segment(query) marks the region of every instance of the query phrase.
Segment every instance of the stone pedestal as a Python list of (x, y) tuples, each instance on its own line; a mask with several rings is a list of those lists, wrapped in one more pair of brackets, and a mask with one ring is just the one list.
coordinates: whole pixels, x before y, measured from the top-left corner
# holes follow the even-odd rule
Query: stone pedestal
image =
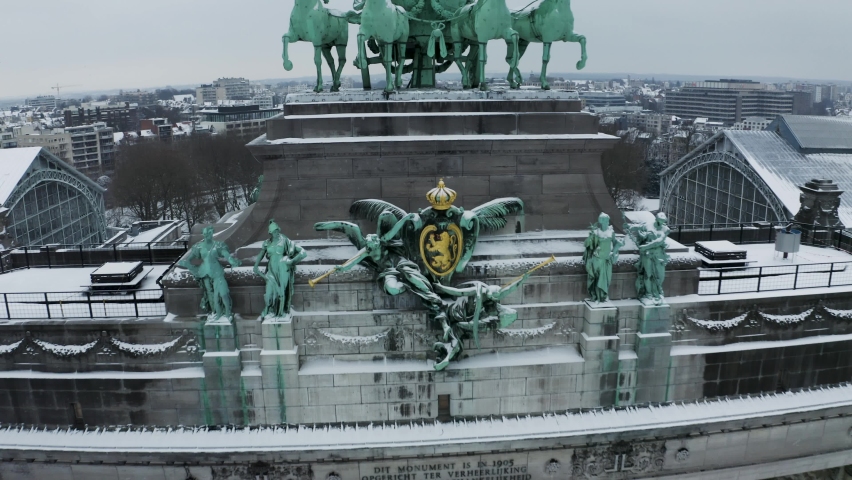
[(667, 305), (648, 305), (642, 304), (639, 310), (638, 329), (635, 348), (636, 356), (636, 403), (663, 402), (667, 400), (668, 390), (668, 378), (672, 341), (672, 337), (669, 331), (671, 327), (671, 307)]
[(589, 407), (615, 404), (619, 365), (619, 339), (617, 335), (618, 319), (617, 321), (618, 310), (613, 306), (596, 306), (585, 302), (583, 330), (579, 340), (580, 352), (585, 361), (582, 389), (582, 407)]

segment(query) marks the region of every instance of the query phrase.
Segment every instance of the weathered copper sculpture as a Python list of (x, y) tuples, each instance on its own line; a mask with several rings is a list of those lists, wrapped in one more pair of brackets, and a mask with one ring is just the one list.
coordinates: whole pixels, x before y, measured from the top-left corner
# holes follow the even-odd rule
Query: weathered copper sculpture
[(602, 303), (609, 301), (608, 289), (612, 278), (612, 265), (618, 261), (619, 249), (623, 243), (616, 235), (614, 230), (610, 224), (610, 216), (601, 212), (597, 224), (591, 226), (589, 234), (584, 244), (584, 259), (587, 275), (587, 288), (591, 302)]
[[(284, 45), (284, 68), (289, 70), (293, 67), (288, 57), (288, 44), (297, 41), (309, 41), (314, 45), (317, 74), (316, 92), (322, 92), (321, 55), (325, 57), (331, 68), (333, 79), (332, 92), (339, 89), (347, 39), (347, 23), (360, 24), (358, 39), (358, 56), (354, 64), (361, 70), (364, 89), (371, 89), (369, 64), (381, 63), (385, 69), (386, 82), (385, 91), (390, 92), (401, 87), (401, 74), (411, 73), (410, 88), (435, 88), (435, 75), (456, 64), (461, 72), (464, 87), (486, 89), (487, 41), (502, 38), (507, 44), (508, 82), (512, 88), (519, 88), (521, 81), (518, 63), (530, 42), (543, 43), (543, 56), (541, 79), (543, 89), (550, 89), (545, 76), (553, 41), (579, 42), (582, 49), (582, 56), (576, 67), (582, 70), (586, 61), (586, 38), (573, 32), (574, 18), (570, 8), (570, 0), (545, 0), (538, 6), (511, 13), (503, 0), (355, 0), (352, 11), (342, 13), (326, 9), (320, 0), (297, 0), (291, 14), (289, 32), (282, 38)], [(335, 67), (331, 54), (331, 47), (337, 48), (339, 64)], [(454, 45), (448, 53), (444, 39), (448, 35)], [(379, 56), (369, 58), (368, 50)]]
[[(497, 199), (467, 211), (454, 205), (457, 194), (441, 180), (437, 187), (428, 192), (427, 198), (432, 206), (417, 213), (409, 213), (385, 201), (372, 199), (356, 201), (349, 210), (354, 217), (378, 222), (377, 233), (363, 236), (359, 227), (353, 223), (340, 221), (316, 223), (315, 229), (337, 231), (345, 234), (354, 245), (360, 249), (356, 256), (322, 276), (309, 281), (312, 286), (333, 273), (348, 270), (359, 264), (376, 271), (386, 293), (396, 296), (408, 290), (418, 296), (433, 318), (442, 326), (442, 336), (433, 346), (442, 358), (434, 367), (440, 371), (462, 350), (462, 339), (472, 335), (477, 345), (481, 312), (495, 312), (500, 322), (483, 321), (485, 326), (496, 326), (513, 321), (511, 313), (499, 304), (499, 300), (518, 287), (529, 275), (522, 276), (503, 288), (477, 284), (456, 289), (439, 287), (449, 283), (454, 273), (461, 272), (471, 257), (480, 231), (497, 231), (507, 224), (506, 215), (523, 214), (523, 202), (517, 198)], [(475, 301), (468, 306), (468, 297), (475, 297)], [(465, 298), (457, 303), (455, 294)]]
[[(202, 289), (201, 309), (209, 314), (212, 321), (222, 317), (228, 318), (232, 317), (232, 304), (223, 266), (219, 262), (220, 257), (224, 259), (233, 267), (239, 266), (242, 262), (230, 254), (227, 245), (213, 239), (213, 226), (208, 226), (203, 229), (203, 240), (193, 245), (189, 253), (179, 264), (188, 270), (195, 277)], [(196, 266), (192, 262), (200, 259), (200, 266)]]
[[(264, 296), (265, 306), (261, 316), (264, 317), (268, 315), (280, 317), (286, 316), (290, 311), (294, 289), (294, 282), (296, 265), (307, 256), (307, 252), (281, 233), (280, 227), (272, 220), (270, 220), (268, 230), (270, 238), (264, 241), (261, 250), (256, 259), (253, 269), (254, 273), (263, 276), (266, 282), (266, 288)], [(260, 263), (265, 256), (268, 260), (265, 272), (261, 274), (259, 267)]]
[[(470, 69), (474, 66), (470, 58), (475, 58), (475, 63), (480, 90), (487, 90), (487, 85), (485, 81), (485, 68), (487, 61), (487, 41), (495, 39), (504, 39), (511, 53), (506, 56), (510, 67), (507, 79), (510, 84), (511, 88), (520, 88), (513, 75), (519, 59), (518, 52), (519, 33), (512, 29), (512, 16), (504, 0), (480, 0), (476, 3), (468, 4), (453, 12), (448, 11), (442, 7), (439, 0), (431, 0), (434, 10), (450, 23), (450, 30), (453, 47), (454, 59), (462, 74), (462, 80), (464, 88), (471, 88)], [(477, 46), (475, 57), (469, 56), (467, 64), (462, 55), (463, 43), (466, 40)]]
[(363, 6), (361, 13), (358, 37), (358, 55), (355, 64), (360, 70), (368, 69), (368, 62), (366, 52), (366, 42), (371, 39), (376, 42), (380, 51), (383, 65), (386, 73), (386, 92), (391, 92), (400, 87), (404, 60), (399, 60), (395, 69), (395, 75), (392, 75), (394, 54), (399, 59), (404, 59), (409, 35), (409, 21), (404, 9), (385, 0), (365, 0), (365, 2), (355, 6)]
[(663, 284), (665, 277), (665, 269), (670, 257), (666, 253), (666, 242), (669, 232), (666, 215), (662, 212), (657, 214), (654, 224), (650, 228), (644, 224), (626, 224), (625, 229), (634, 241), (639, 249), (639, 259), (636, 265), (637, 271), (636, 289), (638, 297), (643, 303), (661, 305), (664, 300)]
[[(314, 61), (317, 72), (317, 81), (314, 91), (319, 93), (323, 90), (322, 67), (322, 57), (325, 57), (333, 76), (332, 91), (338, 91), (340, 87), (340, 76), (346, 60), (345, 52), (348, 41), (348, 28), (349, 22), (346, 18), (346, 14), (328, 9), (323, 4), (329, 0), (296, 0), (291, 14), (288, 32), (282, 36), (283, 50), (282, 56), (284, 69), (288, 71), (294, 67), (289, 59), (288, 48), (289, 43), (303, 41), (312, 43), (314, 47)], [(332, 47), (336, 48), (338, 56), (338, 64), (336, 68), (331, 52)]]
[[(581, 47), (581, 58), (576, 65), (577, 70), (584, 69), (587, 60), (586, 43), (586, 37), (574, 33), (574, 19), (569, 0), (544, 0), (531, 8), (527, 7), (519, 11), (512, 13), (513, 27), (518, 33), (520, 37), (518, 44), (518, 61), (522, 56), (530, 43), (542, 43), (543, 48), (540, 80), (542, 89), (549, 91), (550, 87), (546, 78), (552, 43), (558, 41), (579, 43)], [(522, 81), (519, 70), (515, 67), (514, 74), (517, 83)]]

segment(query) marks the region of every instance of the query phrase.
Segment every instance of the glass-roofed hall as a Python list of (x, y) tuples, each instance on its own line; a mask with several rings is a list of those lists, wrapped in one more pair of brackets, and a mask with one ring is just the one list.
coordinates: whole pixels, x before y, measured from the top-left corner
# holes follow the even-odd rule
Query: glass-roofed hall
[[(763, 131), (741, 131), (727, 130), (720, 132), (661, 173), (661, 210), (668, 215), (670, 224), (686, 226), (728, 225), (733, 226), (755, 222), (785, 222), (791, 220), (800, 208), (800, 186), (815, 178), (832, 179), (842, 191), (852, 192), (852, 118), (781, 115)], [(852, 225), (852, 194), (848, 193), (840, 197), (839, 218), (847, 227)]]
[(0, 203), (5, 220), (6, 232), (16, 246), (29, 246), (59, 244), (96, 244), (104, 241), (106, 227), (103, 194), (103, 188), (43, 148), (0, 149)]

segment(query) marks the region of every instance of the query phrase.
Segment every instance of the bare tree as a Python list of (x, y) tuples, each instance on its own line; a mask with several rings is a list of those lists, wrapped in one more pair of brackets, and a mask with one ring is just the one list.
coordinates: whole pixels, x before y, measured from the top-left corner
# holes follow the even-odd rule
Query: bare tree
[(602, 159), (602, 167), (605, 182), (619, 209), (635, 210), (638, 205), (638, 201), (647, 181), (647, 175), (644, 157), (645, 153), (643, 145), (628, 143), (621, 139), (612, 150), (604, 152)]

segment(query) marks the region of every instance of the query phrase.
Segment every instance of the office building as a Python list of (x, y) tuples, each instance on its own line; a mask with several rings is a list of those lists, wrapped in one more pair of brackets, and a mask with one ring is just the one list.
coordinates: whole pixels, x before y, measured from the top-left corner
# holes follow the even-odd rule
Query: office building
[(263, 109), (256, 105), (248, 105), (246, 106), (232, 106), (228, 107), (222, 106), (216, 108), (206, 109), (199, 112), (202, 116), (201, 126), (210, 129), (212, 133), (221, 134), (232, 134), (254, 138), (266, 132), (266, 120), (281, 113), (281, 109)]
[(734, 130), (763, 130), (767, 128), (772, 122), (772, 120), (760, 117), (749, 117), (740, 122), (735, 123), (732, 128)]
[(26, 99), (25, 104), (30, 107), (34, 108), (53, 109), (57, 107), (57, 100), (54, 96), (50, 95), (51, 96), (38, 96), (33, 99)]
[(765, 84), (748, 80), (730, 80), (725, 79), (717, 81), (695, 82), (685, 84), (680, 91), (669, 92), (666, 97), (665, 114), (692, 119), (701, 117), (730, 126), (749, 117), (773, 118), (778, 115), (793, 113), (793, 95), (789, 92), (769, 90)]
[(134, 103), (140, 106), (156, 105), (157, 101), (156, 95), (151, 92), (138, 90), (135, 92), (122, 92), (117, 99), (119, 102)]
[(587, 107), (617, 107), (624, 106), (626, 102), (624, 95), (616, 92), (596, 91), (580, 91), (579, 95)]

